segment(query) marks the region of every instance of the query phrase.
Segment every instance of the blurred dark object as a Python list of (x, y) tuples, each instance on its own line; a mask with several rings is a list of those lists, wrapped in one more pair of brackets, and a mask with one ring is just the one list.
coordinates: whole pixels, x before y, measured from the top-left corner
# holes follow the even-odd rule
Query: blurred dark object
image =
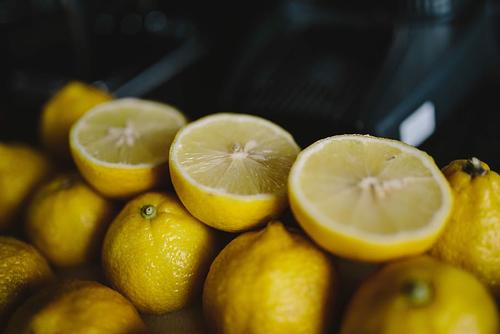
[(369, 5), (362, 1), (333, 1), (322, 5), (301, 1), (287, 1), (255, 31), (241, 53), (224, 94), (224, 103), (239, 111), (257, 113), (287, 124), (306, 144), (318, 138), (341, 132), (359, 132), (400, 139), (418, 146), (430, 136), (438, 125), (463, 102), (465, 98), (492, 69), (497, 61), (495, 28), (489, 4), (485, 1), (469, 0), (406, 0), (374, 2)]
[[(20, 139), (36, 142), (36, 123), (42, 105), (56, 90), (70, 80), (83, 80), (109, 90), (117, 96), (142, 96), (167, 101), (178, 106), (189, 114), (196, 114), (190, 110), (204, 109), (203, 98), (208, 97), (213, 99), (224, 77), (220, 70), (232, 57), (229, 46), (240, 39), (261, 7), (251, 3), (239, 4), (205, 4), (192, 0), (180, 2), (153, 0), (88, 0), (0, 0), (0, 42), (6, 59), (0, 63), (2, 74), (0, 81), (0, 135), (3, 140)], [(228, 10), (234, 15), (227, 15), (222, 9)]]
[[(446, 131), (464, 130), (460, 123), (472, 112), (466, 107), (495, 95), (490, 88), (499, 82), (497, 49), (498, 1), (478, 0), (290, 0), (259, 2), (222, 2), (202, 3), (192, 0), (178, 2), (155, 0), (0, 0), (0, 41), (6, 60), (0, 62), (0, 140), (20, 139), (36, 142), (36, 125), (41, 107), (50, 95), (69, 80), (79, 79), (109, 90), (119, 96), (141, 96), (173, 103), (193, 118), (215, 111), (243, 112), (261, 115), (283, 125), (292, 132), (302, 146), (320, 138), (343, 132), (359, 132), (401, 139), (415, 145), (423, 144), (431, 153), (450, 137)], [(468, 129), (471, 136), (481, 136), (485, 131)], [(491, 113), (486, 113), (480, 117), (487, 125)], [(445, 155), (460, 154), (459, 148), (454, 151), (448, 148)]]

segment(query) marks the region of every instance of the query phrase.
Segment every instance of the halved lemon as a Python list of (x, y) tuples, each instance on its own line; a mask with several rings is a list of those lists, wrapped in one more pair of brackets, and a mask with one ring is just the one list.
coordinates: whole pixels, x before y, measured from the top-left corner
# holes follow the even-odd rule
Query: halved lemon
[(424, 152), (398, 141), (362, 135), (342, 135), (323, 139), (313, 144), (300, 153), (291, 170), (288, 183), (290, 204), (295, 217), (307, 233), (321, 246), (334, 254), (353, 259), (367, 261), (383, 261), (424, 252), (430, 248), (444, 228), (452, 207), (452, 194), (447, 181), (431, 157)]
[(131, 98), (124, 98), (101, 104), (89, 111), (75, 123), (70, 132), (70, 146), (72, 155), (77, 166), (84, 178), (96, 189), (104, 195), (110, 197), (129, 197), (156, 187), (168, 179), (167, 159), (170, 145), (178, 130), (186, 123), (186, 119), (179, 111), (172, 107), (161, 103)]
[(221, 113), (208, 116), (189, 124), (178, 133), (171, 147), (169, 163), (172, 182), (179, 197), (187, 209), (196, 217), (210, 226), (227, 231), (241, 231), (266, 222), (279, 215), (286, 205), (286, 184), (289, 171), (300, 149), (290, 134), (276, 124), (255, 116), (240, 114)]

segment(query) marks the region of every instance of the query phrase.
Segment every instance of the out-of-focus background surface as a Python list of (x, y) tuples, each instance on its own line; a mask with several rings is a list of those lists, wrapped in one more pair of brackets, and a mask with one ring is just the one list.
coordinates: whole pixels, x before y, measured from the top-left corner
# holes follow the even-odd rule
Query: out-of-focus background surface
[(302, 147), (320, 138), (341, 133), (364, 133), (400, 139), (424, 149), (434, 157), (440, 166), (454, 159), (476, 156), (499, 171), (500, 114), (499, 29), (499, 2), (491, 0), (355, 0), (306, 0), (215, 2), (143, 0), (0, 0), (0, 42), (2, 56), (0, 62), (0, 140), (36, 142), (38, 117), (43, 103), (59, 88), (73, 78), (107, 89), (117, 96), (137, 96), (168, 102), (178, 107), (191, 118), (219, 111), (245, 112), (260, 115), (279, 123), (292, 132)]

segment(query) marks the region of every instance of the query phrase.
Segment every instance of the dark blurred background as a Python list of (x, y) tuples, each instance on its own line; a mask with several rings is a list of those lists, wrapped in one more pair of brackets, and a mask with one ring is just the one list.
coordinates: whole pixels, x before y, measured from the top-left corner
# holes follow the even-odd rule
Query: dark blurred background
[(499, 2), (491, 0), (322, 0), (286, 0), (215, 2), (148, 0), (0, 0), (0, 140), (22, 140), (35, 143), (37, 139), (37, 122), (42, 105), (56, 90), (70, 80), (79, 79), (109, 90), (117, 96), (136, 96), (168, 102), (178, 107), (192, 119), (218, 111), (244, 112), (260, 115), (279, 123), (293, 133), (299, 143), (305, 146), (320, 138), (340, 133), (364, 133), (400, 139), (422, 148), (432, 155), (441, 166), (453, 159), (476, 156), (500, 171), (500, 131), (496, 131), (500, 124), (500, 77), (498, 52), (500, 20)]

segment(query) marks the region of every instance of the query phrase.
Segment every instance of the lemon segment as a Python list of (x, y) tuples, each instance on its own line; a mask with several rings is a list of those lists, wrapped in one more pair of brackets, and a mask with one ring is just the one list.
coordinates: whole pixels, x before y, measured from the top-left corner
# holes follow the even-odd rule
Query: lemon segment
[(73, 157), (80, 171), (87, 181), (104, 195), (111, 197), (129, 197), (157, 186), (169, 178), (166, 169), (169, 147), (176, 133), (186, 122), (185, 117), (178, 111), (172, 107), (161, 103), (129, 98), (112, 101), (98, 106), (87, 113), (73, 126), (70, 135), (70, 144)]
[(222, 113), (205, 117), (188, 125), (178, 133), (171, 148), (170, 159), (170, 170), (173, 184), (182, 202), (193, 215), (212, 227), (228, 231), (240, 231), (265, 222), (278, 215), (286, 205), (286, 181), (289, 170), (300, 150), (291, 135), (277, 125), (258, 117), (240, 114), (226, 114)]
[(369, 261), (382, 261), (402, 256), (416, 254), (427, 250), (437, 238), (448, 218), (452, 204), (452, 195), (446, 180), (430, 156), (415, 148), (397, 141), (361, 135), (341, 135), (320, 140), (304, 150), (299, 156), (290, 173), (289, 182), (289, 195), (292, 211), (304, 229), (323, 247), (335, 254), (354, 259)]

